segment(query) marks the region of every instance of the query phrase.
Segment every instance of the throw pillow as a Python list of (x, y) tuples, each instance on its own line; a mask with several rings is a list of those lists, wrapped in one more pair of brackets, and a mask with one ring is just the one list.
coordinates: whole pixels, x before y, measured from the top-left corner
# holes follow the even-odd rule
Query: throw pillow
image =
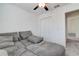
[(32, 35), (32, 32), (30, 31), (22, 31), (24, 32), (19, 32), (21, 39), (25, 39)]
[(39, 43), (43, 41), (43, 38), (41, 37), (36, 36), (32, 35), (28, 37), (28, 41), (29, 41), (36, 44), (37, 43)]

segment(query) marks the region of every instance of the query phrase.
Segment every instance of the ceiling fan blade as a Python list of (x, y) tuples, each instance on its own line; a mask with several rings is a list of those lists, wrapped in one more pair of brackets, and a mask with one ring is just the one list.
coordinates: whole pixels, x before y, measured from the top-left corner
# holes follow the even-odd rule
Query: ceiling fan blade
[(38, 5), (32, 10), (36, 10), (39, 6)]
[(47, 6), (46, 5), (44, 8), (47, 12), (48, 10)]

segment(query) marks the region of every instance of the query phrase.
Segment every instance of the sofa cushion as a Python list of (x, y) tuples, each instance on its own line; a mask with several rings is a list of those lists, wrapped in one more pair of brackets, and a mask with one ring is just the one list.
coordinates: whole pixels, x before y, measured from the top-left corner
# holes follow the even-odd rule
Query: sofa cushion
[(14, 45), (20, 49), (20, 48), (24, 48), (25, 46), (19, 41), (15, 42)]
[(37, 44), (34, 44), (27, 46), (27, 50), (28, 49), (34, 52), (36, 50), (44, 44), (45, 44), (45, 41), (43, 41)]
[(14, 42), (1, 42), (0, 45), (1, 50), (2, 49), (7, 47), (14, 46)]
[(34, 35), (32, 35), (28, 37), (28, 41), (29, 41), (35, 44), (38, 43), (42, 42), (44, 40), (42, 39), (44, 38), (40, 37)]
[(12, 52), (18, 48), (15, 46), (9, 46), (11, 47), (7, 47), (3, 49), (6, 50), (8, 52)]
[(15, 52), (18, 48), (15, 46), (9, 46), (11, 47), (7, 47), (3, 49), (7, 51), (9, 56), (13, 56), (14, 54), (14, 50)]
[(0, 36), (0, 42), (12, 42), (13, 40), (13, 36)]
[(36, 56), (34, 53), (28, 50), (25, 51), (25, 52), (20, 55), (22, 56)]
[(34, 43), (32, 43), (27, 40), (21, 40), (20, 42), (26, 46), (26, 47), (33, 44)]
[(18, 50), (14, 51), (14, 55), (16, 56), (20, 56), (27, 50), (24, 48), (19, 48), (21, 49), (16, 49)]
[(29, 37), (31, 34), (32, 36), (32, 32), (30, 31), (22, 31), (24, 32), (19, 32), (21, 39), (25, 39)]

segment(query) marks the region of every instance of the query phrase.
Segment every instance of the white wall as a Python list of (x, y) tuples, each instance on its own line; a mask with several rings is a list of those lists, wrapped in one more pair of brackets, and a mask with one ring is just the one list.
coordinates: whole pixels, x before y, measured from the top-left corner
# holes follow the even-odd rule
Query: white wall
[(39, 35), (40, 35), (39, 32), (38, 28), (39, 30), (39, 24), (37, 18), (38, 20), (38, 15), (37, 17), (32, 14), (31, 14), (24, 10), (14, 5), (10, 4), (0, 4), (0, 33), (10, 32), (23, 31), (31, 30), (34, 34)]
[[(50, 17), (48, 17), (48, 14), (45, 15), (42, 15), (40, 16), (40, 20), (41, 20), (41, 36), (43, 36), (45, 38), (45, 40), (47, 40), (47, 41), (55, 42), (55, 43), (61, 44), (61, 45), (66, 46), (66, 37), (65, 37), (65, 14), (66, 12), (73, 11), (73, 10), (76, 10), (79, 9), (79, 4), (69, 4), (69, 5), (65, 5), (65, 6), (58, 8), (52, 11), (52, 12), (51, 11), (49, 15)], [(47, 15), (47, 17), (46, 16)], [(51, 16), (50, 15), (51, 15)]]
[(1, 27), (2, 29), (2, 21), (1, 23), (2, 19), (2, 9), (0, 5), (0, 31), (2, 31)]

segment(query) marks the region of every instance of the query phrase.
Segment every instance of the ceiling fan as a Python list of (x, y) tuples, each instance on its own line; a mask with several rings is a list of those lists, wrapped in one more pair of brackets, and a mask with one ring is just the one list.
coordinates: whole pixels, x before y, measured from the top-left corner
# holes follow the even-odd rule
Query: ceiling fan
[(47, 8), (46, 3), (40, 3), (32, 10), (36, 10), (38, 7), (43, 8), (47, 11), (48, 11), (48, 6)]

